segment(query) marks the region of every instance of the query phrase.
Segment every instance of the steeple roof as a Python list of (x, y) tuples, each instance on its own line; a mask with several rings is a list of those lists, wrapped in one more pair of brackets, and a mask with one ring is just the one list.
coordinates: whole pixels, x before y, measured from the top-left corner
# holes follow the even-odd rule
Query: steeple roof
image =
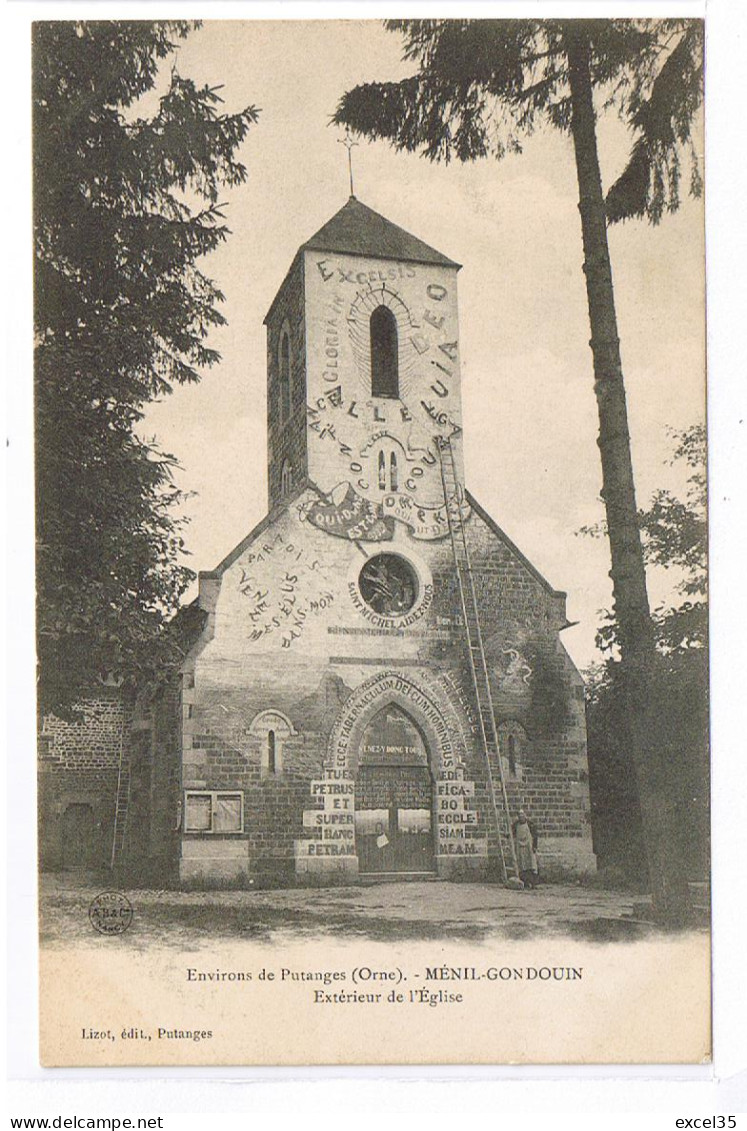
[(351, 196), (345, 205), (302, 246), (301, 250), (309, 250), (344, 253), (377, 258), (402, 260), (419, 263), (456, 267), (460, 265), (401, 228)]
[(306, 242), (300, 246), (286, 276), (277, 293), (264, 320), (265, 325), (270, 318), (289, 278), (293, 273), (304, 251), (308, 250), (444, 266), (459, 269), (461, 265), (455, 262), (362, 203), (354, 196), (350, 196), (346, 204)]

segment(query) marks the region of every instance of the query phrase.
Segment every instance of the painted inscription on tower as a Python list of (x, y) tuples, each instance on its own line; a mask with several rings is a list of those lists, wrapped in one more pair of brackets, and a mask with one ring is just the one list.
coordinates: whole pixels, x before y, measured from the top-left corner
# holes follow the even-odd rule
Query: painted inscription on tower
[[(375, 517), (405, 524), (416, 539), (442, 538), (448, 534), (437, 439), (451, 437), (457, 465), (461, 470), (461, 403), (455, 266), (374, 260), (358, 256), (307, 252), (306, 292), (307, 323), (309, 475), (332, 503), (351, 509), (359, 496), (376, 505)], [(325, 520), (322, 506), (308, 516), (319, 525), (327, 521), (330, 533), (344, 533), (344, 522)], [(390, 528), (370, 523), (365, 533), (366, 540), (387, 540)]]

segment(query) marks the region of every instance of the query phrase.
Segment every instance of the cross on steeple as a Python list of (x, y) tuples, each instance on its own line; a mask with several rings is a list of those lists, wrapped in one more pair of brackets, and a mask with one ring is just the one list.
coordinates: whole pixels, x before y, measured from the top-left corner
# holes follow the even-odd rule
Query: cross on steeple
[(346, 126), (345, 137), (337, 140), (339, 144), (343, 144), (347, 148), (350, 191), (351, 198), (354, 197), (354, 187), (352, 161), (352, 148), (360, 143), (353, 140), (350, 132), (350, 128)]

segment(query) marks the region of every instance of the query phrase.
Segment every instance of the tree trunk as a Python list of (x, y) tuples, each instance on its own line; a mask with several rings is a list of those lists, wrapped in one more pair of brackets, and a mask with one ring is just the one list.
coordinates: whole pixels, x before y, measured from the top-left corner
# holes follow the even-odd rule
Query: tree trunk
[(598, 443), (601, 455), (604, 499), (611, 555), (614, 608), (619, 632), (630, 749), (639, 794), (654, 910), (657, 920), (676, 927), (689, 920), (689, 895), (675, 803), (676, 792), (670, 785), (673, 768), (668, 765), (664, 745), (656, 740), (656, 705), (650, 693), (657, 659), (654, 628), (650, 614), (640, 533), (638, 524), (627, 415), (607, 233), (605, 207), (599, 166), (590, 67), (590, 41), (581, 20), (567, 28), (566, 37), (572, 115), (571, 125), (576, 161), (594, 375), (600, 427)]

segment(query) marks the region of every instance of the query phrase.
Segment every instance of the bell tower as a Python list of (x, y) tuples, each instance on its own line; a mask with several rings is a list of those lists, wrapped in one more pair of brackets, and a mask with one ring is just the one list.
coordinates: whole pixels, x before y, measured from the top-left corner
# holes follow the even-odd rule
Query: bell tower
[(428, 513), (441, 507), (443, 499), (437, 438), (450, 438), (459, 477), (463, 482), (457, 284), (459, 265), (352, 197), (341, 210), (300, 248), (268, 314), (268, 421), (270, 506), (277, 505), (308, 477), (326, 496), (351, 490), (373, 503)]

